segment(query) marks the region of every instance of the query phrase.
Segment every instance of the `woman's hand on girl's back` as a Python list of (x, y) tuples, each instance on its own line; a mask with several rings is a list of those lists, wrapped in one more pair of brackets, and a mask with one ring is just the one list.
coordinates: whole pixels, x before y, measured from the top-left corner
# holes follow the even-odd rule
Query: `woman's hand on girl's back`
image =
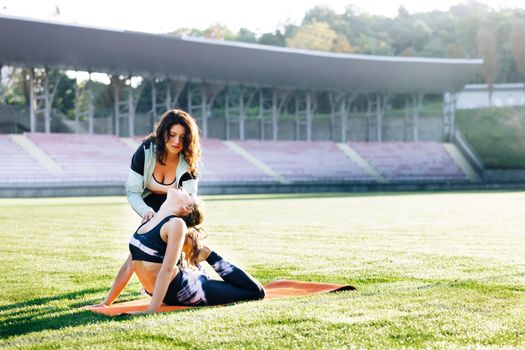
[(155, 211), (151, 210), (149, 211), (148, 211), (144, 214), (143, 219), (143, 223), (148, 221), (152, 219), (155, 215), (156, 214)]

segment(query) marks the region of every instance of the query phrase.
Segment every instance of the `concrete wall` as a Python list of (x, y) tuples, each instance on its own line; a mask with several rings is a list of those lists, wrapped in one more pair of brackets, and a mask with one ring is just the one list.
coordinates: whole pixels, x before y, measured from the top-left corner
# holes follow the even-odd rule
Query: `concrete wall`
[(472, 84), (466, 85), (462, 91), (458, 93), (457, 104), (457, 109), (471, 109), (493, 107), (500, 107), (525, 105), (525, 84), (514, 83), (512, 84), (494, 84), (493, 87), (492, 94), (490, 94), (488, 86), (484, 84)]

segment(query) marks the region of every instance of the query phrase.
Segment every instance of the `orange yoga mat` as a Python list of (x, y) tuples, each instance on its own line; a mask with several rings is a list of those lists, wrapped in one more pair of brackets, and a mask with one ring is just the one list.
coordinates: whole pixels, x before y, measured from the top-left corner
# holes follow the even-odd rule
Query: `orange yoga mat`
[[(349, 285), (331, 284), (312, 282), (307, 282), (288, 280), (276, 280), (264, 286), (266, 293), (265, 299), (270, 299), (295, 296), (302, 296), (326, 292), (330, 292), (350, 290), (355, 290), (355, 288)], [(150, 297), (127, 302), (113, 304), (109, 307), (87, 307), (87, 309), (93, 312), (109, 316), (114, 316), (136, 311), (142, 311), (146, 309), (149, 303)], [(158, 311), (161, 312), (177, 311), (191, 308), (187, 306), (172, 306), (162, 305)]]

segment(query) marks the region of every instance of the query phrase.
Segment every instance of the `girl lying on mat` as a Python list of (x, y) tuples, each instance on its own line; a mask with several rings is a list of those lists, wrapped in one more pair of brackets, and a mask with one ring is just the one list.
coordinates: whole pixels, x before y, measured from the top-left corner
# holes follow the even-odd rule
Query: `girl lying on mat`
[[(248, 274), (230, 263), (201, 243), (202, 233), (200, 226), (204, 219), (202, 202), (183, 190), (170, 188), (166, 200), (152, 219), (142, 224), (132, 236), (129, 243), (130, 254), (118, 273), (105, 300), (97, 306), (107, 307), (113, 303), (128, 283), (132, 275), (136, 274), (146, 292), (152, 297), (148, 307), (144, 313), (155, 313), (161, 304), (195, 306), (226, 304), (234, 302), (262, 299), (265, 293), (261, 284)], [(207, 261), (223, 280), (222, 281), (209, 279), (204, 273), (191, 268), (203, 261)], [(186, 265), (187, 267), (176, 266), (179, 260), (179, 265)]]

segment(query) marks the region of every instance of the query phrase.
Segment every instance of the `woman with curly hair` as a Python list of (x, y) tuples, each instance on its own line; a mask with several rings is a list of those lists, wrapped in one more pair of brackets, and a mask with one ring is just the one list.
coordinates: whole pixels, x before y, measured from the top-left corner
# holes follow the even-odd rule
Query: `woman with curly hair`
[[(155, 313), (161, 304), (172, 305), (199, 306), (226, 304), (234, 302), (262, 299), (266, 295), (263, 286), (247, 273), (229, 262), (201, 243), (201, 228), (204, 218), (202, 202), (183, 190), (170, 188), (167, 194), (167, 198), (153, 218), (139, 227), (132, 236), (129, 242), (129, 256), (119, 271), (107, 296), (103, 302), (94, 306), (101, 307), (109, 307), (116, 299), (129, 281), (134, 272), (148, 295), (152, 296), (148, 307), (143, 313)], [(195, 265), (205, 260), (218, 274), (222, 280), (211, 279), (195, 268)]]
[(155, 129), (142, 143), (132, 157), (131, 165), (126, 185), (126, 192), (128, 201), (134, 210), (143, 218), (143, 222), (150, 220), (155, 214), (166, 199), (166, 194), (170, 188), (184, 188), (188, 193), (197, 194), (198, 186), (198, 164), (200, 160), (201, 150), (198, 129), (196, 122), (188, 113), (178, 109), (173, 109), (164, 113)]

